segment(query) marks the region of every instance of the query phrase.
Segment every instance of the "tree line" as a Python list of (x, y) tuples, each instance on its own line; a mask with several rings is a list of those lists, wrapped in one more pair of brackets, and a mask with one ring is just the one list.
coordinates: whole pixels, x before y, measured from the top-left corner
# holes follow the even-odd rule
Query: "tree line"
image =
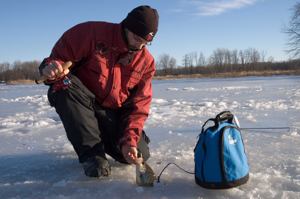
[(243, 50), (231, 50), (224, 48), (217, 48), (209, 57), (205, 57), (203, 53), (192, 52), (184, 55), (183, 57), (181, 66), (178, 67), (176, 63), (176, 59), (167, 54), (160, 55), (157, 61), (157, 75), (169, 75), (192, 74), (214, 74), (221, 73), (258, 71), (279, 70), (299, 70), (299, 60), (293, 60), (282, 62), (274, 62), (274, 58), (271, 56), (267, 58), (265, 51), (260, 51), (254, 48), (250, 48)]
[(28, 61), (24, 62), (18, 61), (16, 61), (12, 63), (4, 62), (5, 63), (0, 63), (0, 81), (3, 82), (7, 82), (17, 80), (34, 80), (38, 78), (39, 76), (38, 65), (39, 67), (40, 62), (38, 61)]
[[(231, 50), (223, 48), (220, 48), (213, 51), (213, 53), (207, 58), (201, 53), (192, 52), (184, 55), (182, 61), (182, 65), (179, 67), (175, 58), (167, 54), (163, 54), (158, 57), (156, 64), (157, 69), (156, 74), (157, 76), (172, 75), (187, 75), (191, 74), (214, 75), (221, 73), (252, 72), (251, 71), (259, 72), (262, 71), (298, 71), (299, 75), (300, 65), (300, 59), (278, 62), (274, 62), (273, 56), (266, 58), (266, 53), (263, 51), (259, 52), (257, 49), (251, 48), (243, 50)], [(40, 62), (38, 61), (29, 61), (25, 62), (17, 61), (11, 64), (7, 62), (3, 63), (0, 63), (0, 82), (7, 82), (17, 80), (33, 80), (38, 79), (40, 75), (38, 69)]]

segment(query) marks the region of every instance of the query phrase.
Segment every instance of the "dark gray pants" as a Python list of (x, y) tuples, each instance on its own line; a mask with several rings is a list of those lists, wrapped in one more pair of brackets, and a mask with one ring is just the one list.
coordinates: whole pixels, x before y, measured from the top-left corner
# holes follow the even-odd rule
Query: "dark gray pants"
[[(101, 107), (96, 101), (94, 96), (82, 83), (76, 76), (70, 76), (71, 81), (71, 85), (66, 89), (53, 92), (51, 86), (48, 92), (48, 98), (51, 106), (55, 107), (56, 111), (59, 115), (65, 129), (67, 136), (79, 158), (80, 163), (84, 162), (88, 158), (94, 156), (100, 156), (104, 157), (105, 153), (109, 155), (119, 162), (126, 163), (126, 161), (120, 151), (119, 140), (122, 136), (122, 129), (120, 129), (120, 114), (118, 110), (114, 110)], [(148, 145), (149, 139), (143, 131), (140, 141), (138, 143), (138, 150), (142, 155), (145, 161), (150, 157)]]

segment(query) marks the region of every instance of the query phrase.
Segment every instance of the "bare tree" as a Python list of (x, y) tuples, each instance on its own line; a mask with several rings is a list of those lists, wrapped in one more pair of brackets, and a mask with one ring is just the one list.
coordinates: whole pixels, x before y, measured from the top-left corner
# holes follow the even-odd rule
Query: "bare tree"
[(213, 53), (210, 58), (210, 64), (214, 65), (215, 66), (222, 67), (224, 64), (224, 57), (225, 59), (224, 53), (224, 49), (221, 49), (219, 48), (215, 50), (214, 49)]
[(232, 50), (231, 53), (231, 62), (232, 60), (231, 64), (236, 65), (238, 65), (239, 60), (238, 55), (238, 51), (236, 50)]
[(168, 64), (170, 57), (168, 54), (163, 54), (159, 56), (158, 64), (158, 68), (163, 70), (168, 68)]
[(170, 72), (172, 72), (172, 71), (176, 66), (176, 59), (167, 54), (163, 54), (159, 56), (159, 59), (157, 64), (158, 68), (158, 69), (162, 70), (164, 74), (166, 74)]
[(262, 50), (260, 54), (261, 56), (261, 62), (265, 62), (266, 57), (267, 53), (267, 51), (263, 50)]
[(171, 70), (175, 68), (176, 68), (176, 59), (172, 57), (171, 58), (169, 62), (169, 66)]
[(187, 53), (189, 54), (185, 54), (182, 61), (183, 66), (187, 68), (192, 68), (193, 66), (194, 58), (194, 54), (192, 53)]
[(230, 50), (226, 49), (223, 49), (224, 57), (224, 64), (225, 66), (228, 65), (226, 66), (231, 65), (231, 54)]
[(244, 62), (246, 65), (251, 63), (250, 59), (251, 61), (251, 48), (247, 48), (249, 49), (245, 49), (243, 53), (244, 55)]
[(259, 51), (253, 48), (251, 48), (249, 49), (250, 53), (250, 63), (254, 64), (260, 61), (260, 55)]
[(205, 66), (206, 65), (206, 61), (205, 57), (201, 51), (199, 54), (199, 55), (196, 65), (199, 66)]
[(189, 64), (189, 58), (188, 54), (185, 54), (183, 57), (182, 61), (182, 65), (185, 67), (189, 67), (190, 62)]
[(198, 55), (197, 52), (192, 52), (188, 55), (190, 56), (191, 66), (194, 67), (192, 66), (197, 66)]
[(10, 64), (7, 62), (3, 63), (0, 63), (0, 81), (5, 81), (5, 75), (8, 70), (9, 70)]
[(245, 64), (245, 57), (244, 52), (245, 51), (241, 50), (239, 51), (240, 63), (243, 67)]
[(294, 57), (299, 58), (300, 56), (300, 2), (298, 2), (293, 8), (293, 13), (288, 26), (289, 27), (285, 28), (285, 32), (288, 36), (289, 38), (289, 40), (287, 44), (289, 49), (286, 51)]
[(0, 73), (2, 73), (8, 70), (9, 70), (9, 68), (10, 64), (7, 62), (3, 63), (0, 63)]
[(273, 63), (274, 62), (274, 58), (275, 57), (271, 56), (268, 58), (268, 62)]

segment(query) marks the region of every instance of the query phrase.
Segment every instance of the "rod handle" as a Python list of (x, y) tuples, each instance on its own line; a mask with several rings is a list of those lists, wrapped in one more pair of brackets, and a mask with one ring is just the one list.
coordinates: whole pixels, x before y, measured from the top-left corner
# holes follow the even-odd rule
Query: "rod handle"
[[(70, 61), (68, 61), (62, 64), (63, 71), (64, 70), (68, 69), (72, 66), (72, 62)], [(35, 82), (37, 84), (38, 84), (42, 83), (48, 79), (48, 77), (44, 76), (43, 75), (40, 79), (36, 79)]]

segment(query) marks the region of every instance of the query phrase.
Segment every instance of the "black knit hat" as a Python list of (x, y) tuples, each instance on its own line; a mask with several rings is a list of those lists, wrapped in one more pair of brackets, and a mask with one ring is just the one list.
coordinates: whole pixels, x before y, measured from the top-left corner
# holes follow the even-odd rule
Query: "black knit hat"
[(151, 41), (155, 35), (157, 31), (158, 27), (158, 20), (159, 18), (157, 10), (150, 7), (150, 6), (145, 5), (134, 8), (130, 13), (129, 12), (126, 18), (121, 22), (124, 28), (126, 28), (137, 35), (147, 40), (147, 41)]

